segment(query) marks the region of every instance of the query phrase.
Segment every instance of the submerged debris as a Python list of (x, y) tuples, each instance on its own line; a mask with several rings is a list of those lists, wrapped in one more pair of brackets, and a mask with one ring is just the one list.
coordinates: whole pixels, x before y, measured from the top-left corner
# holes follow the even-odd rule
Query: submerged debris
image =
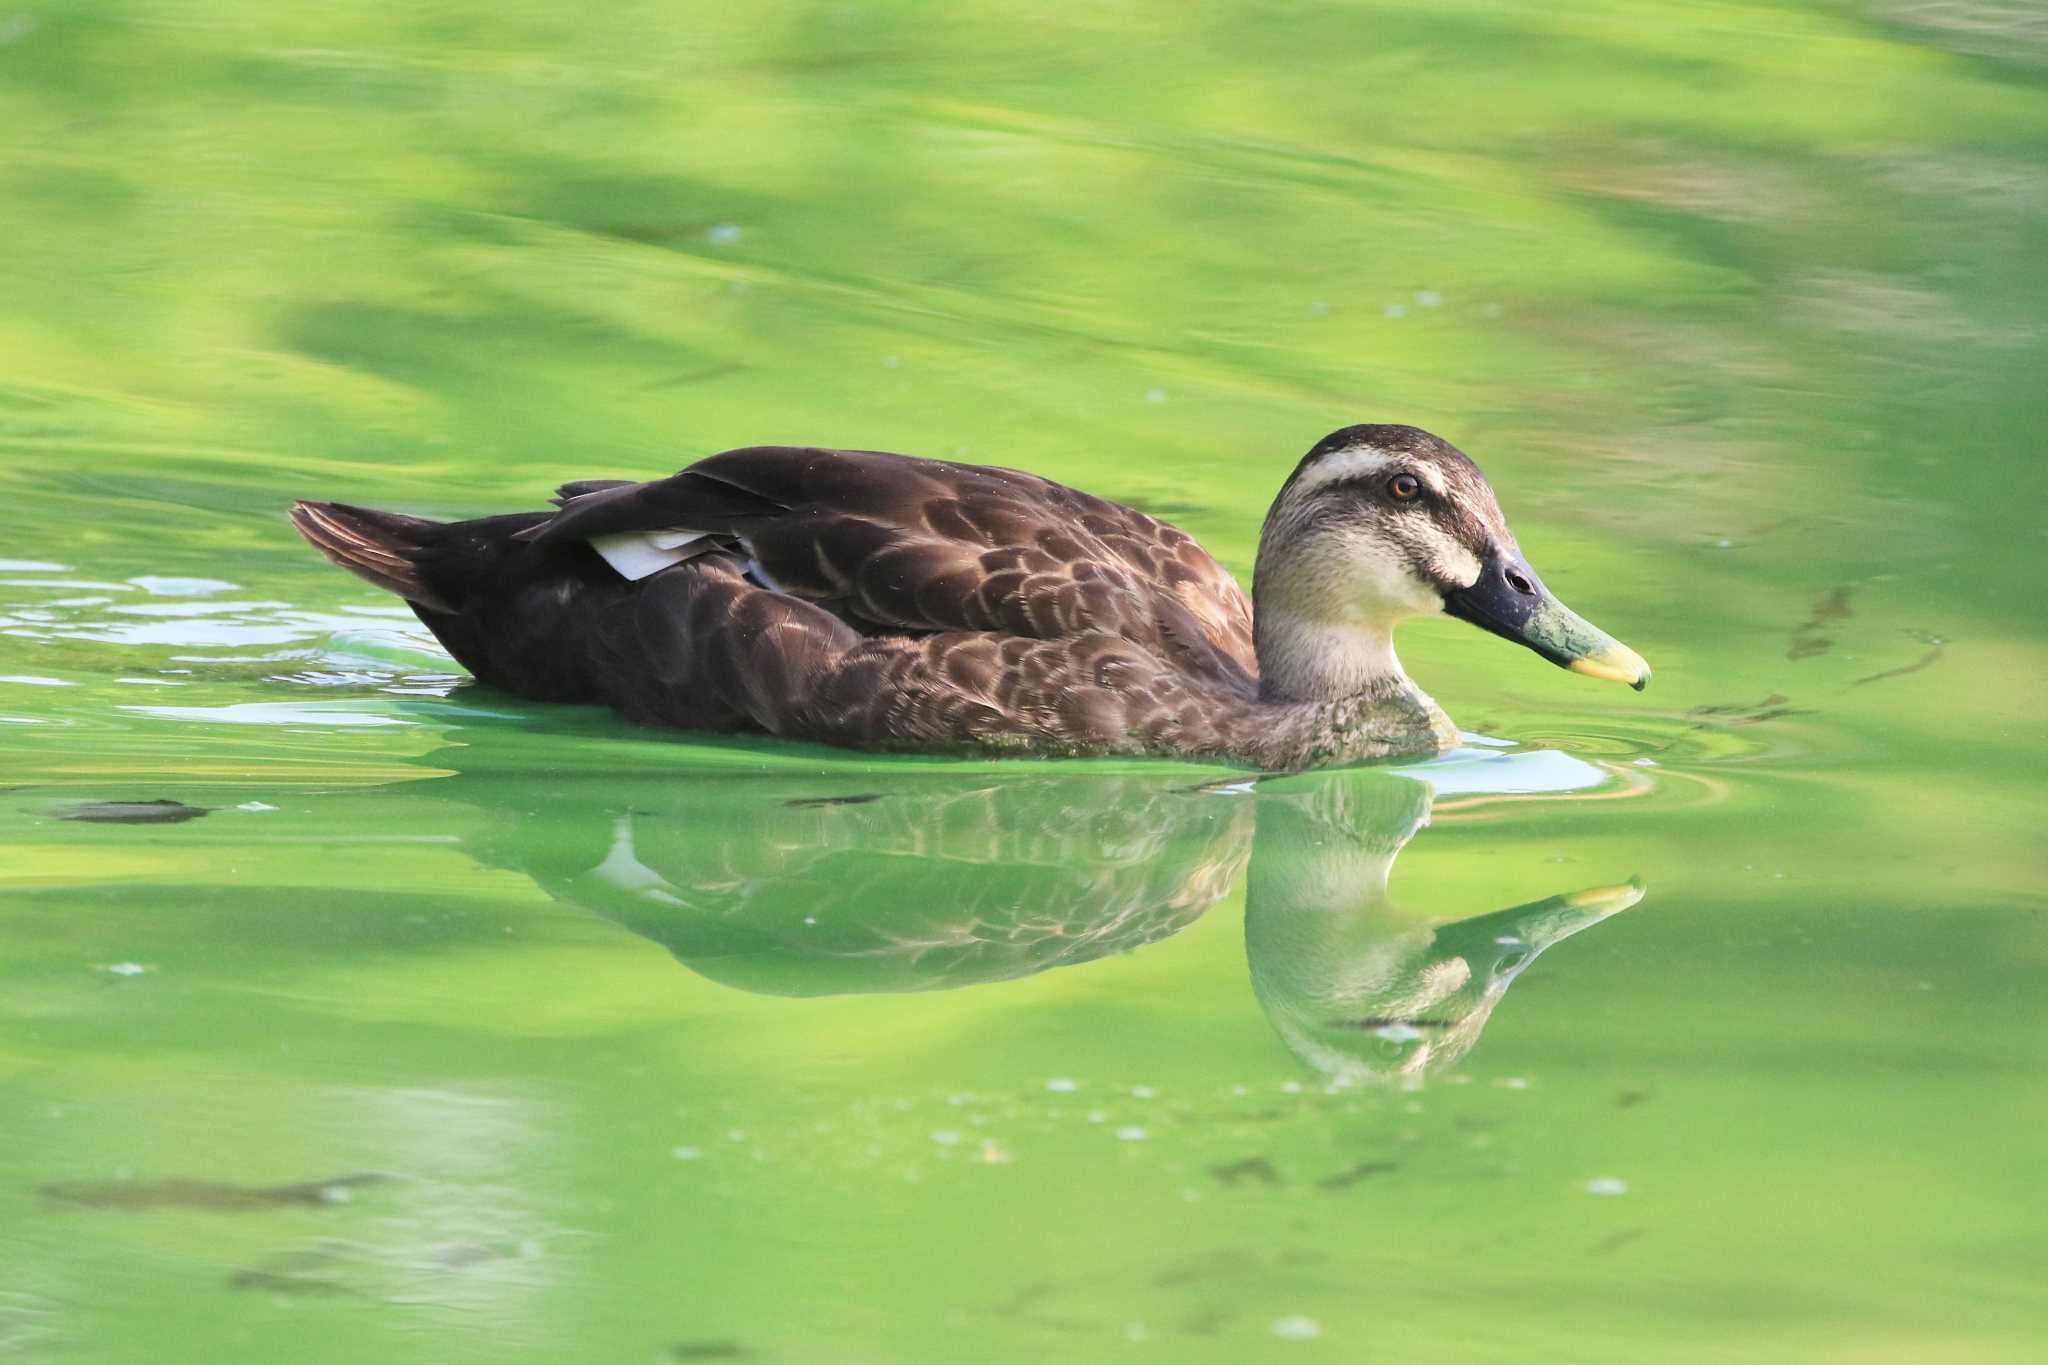
[(1233, 1186), (1250, 1181), (1266, 1185), (1281, 1184), (1279, 1174), (1267, 1158), (1258, 1155), (1211, 1168), (1209, 1174), (1223, 1184)]
[(667, 1361), (743, 1360), (757, 1358), (759, 1353), (739, 1342), (730, 1340), (699, 1340), (674, 1343), (665, 1352)]
[(190, 806), (174, 800), (156, 799), (128, 801), (91, 801), (79, 803), (62, 812), (60, 819), (89, 822), (135, 824), (178, 823), (198, 818), (209, 813), (209, 808)]
[(285, 1206), (324, 1206), (348, 1201), (354, 1188), (385, 1182), (392, 1177), (375, 1173), (354, 1173), (323, 1180), (272, 1186), (251, 1186), (224, 1182), (178, 1179), (151, 1181), (58, 1182), (37, 1187), (44, 1200), (68, 1207), (123, 1211), (182, 1209), (229, 1212), (248, 1211)]
[(1347, 1188), (1372, 1176), (1397, 1169), (1396, 1162), (1378, 1160), (1360, 1162), (1345, 1170), (1318, 1181), (1318, 1187), (1327, 1190), (1335, 1190)]
[(231, 1289), (310, 1297), (354, 1296), (369, 1297), (365, 1292), (325, 1272), (347, 1269), (339, 1243), (325, 1242), (314, 1246), (291, 1249), (235, 1271), (226, 1282)]
[(1797, 708), (1786, 705), (1791, 699), (1785, 695), (1773, 692), (1754, 705), (1730, 704), (1703, 705), (1693, 708), (1686, 714), (1703, 725), (1711, 717), (1717, 723), (1733, 726), (1754, 724), (1789, 716), (1813, 714), (1811, 708)]
[(251, 1268), (238, 1271), (227, 1281), (230, 1288), (309, 1297), (367, 1297), (363, 1291), (335, 1280), (315, 1276)]
[(813, 808), (864, 804), (883, 799), (883, 793), (868, 792), (847, 795), (793, 798), (782, 803), (788, 808)]
[(1833, 647), (1834, 641), (1819, 634), (1827, 625), (1854, 615), (1849, 604), (1851, 588), (1837, 585), (1814, 604), (1807, 620), (1793, 630), (1786, 657), (1793, 661), (1826, 653)]
[(1854, 680), (1851, 685), (1858, 686), (1877, 681), (1912, 674), (1931, 666), (1942, 657), (1947, 641), (1941, 637), (1925, 632), (1914, 632), (1915, 636), (1928, 647), (1926, 653), (1911, 663)]
[(1609, 1254), (1638, 1240), (1648, 1232), (1647, 1226), (1635, 1226), (1615, 1233), (1605, 1238), (1591, 1249), (1594, 1254)]

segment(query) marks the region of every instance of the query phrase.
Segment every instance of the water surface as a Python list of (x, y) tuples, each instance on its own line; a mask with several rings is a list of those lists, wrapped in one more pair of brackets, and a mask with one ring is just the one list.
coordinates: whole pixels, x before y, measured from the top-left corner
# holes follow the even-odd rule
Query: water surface
[[(2037, 1360), (2042, 1350), (2044, 1014), (2041, 429), (2048, 416), (2048, 52), (2038, 25), (2007, 5), (1498, 5), (748, 6), (723, 14), (509, 5), (258, 7), (34, 4), (0, 18), (0, 498), (0, 1360), (304, 1360)], [(1551, 586), (1657, 665), (1644, 696), (1571, 676), (1453, 622), (1410, 627), (1403, 658), (1473, 738), (1433, 763), (1266, 780), (1197, 764), (881, 761), (799, 745), (701, 742), (471, 688), (404, 610), (306, 552), (279, 513), (308, 494), (443, 516), (533, 506), (564, 477), (654, 475), (736, 443), (817, 440), (1027, 466), (1172, 518), (1246, 576), (1266, 500), (1314, 439), (1360, 419), (1418, 422), (1478, 457)]]

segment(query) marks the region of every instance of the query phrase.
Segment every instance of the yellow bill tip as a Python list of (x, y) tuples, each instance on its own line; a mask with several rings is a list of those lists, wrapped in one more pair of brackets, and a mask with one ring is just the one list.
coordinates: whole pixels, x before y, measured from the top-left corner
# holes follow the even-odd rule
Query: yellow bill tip
[(1626, 883), (1585, 889), (1562, 897), (1565, 903), (1571, 909), (1605, 917), (1631, 908), (1644, 898), (1646, 891), (1639, 878)]
[(1651, 670), (1646, 661), (1632, 650), (1618, 643), (1614, 643), (1572, 661), (1568, 666), (1572, 671), (1596, 678), (1624, 683), (1639, 691), (1646, 687), (1651, 677)]

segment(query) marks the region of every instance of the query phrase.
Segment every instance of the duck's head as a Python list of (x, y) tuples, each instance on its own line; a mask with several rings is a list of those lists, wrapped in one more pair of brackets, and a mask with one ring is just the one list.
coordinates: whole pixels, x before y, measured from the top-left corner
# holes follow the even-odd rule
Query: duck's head
[(1265, 694), (1275, 700), (1319, 700), (1348, 696), (1402, 674), (1390, 644), (1393, 625), (1409, 617), (1447, 613), (1528, 647), (1550, 661), (1578, 672), (1643, 688), (1651, 675), (1645, 660), (1555, 599), (1523, 556), (1488, 482), (1473, 460), (1431, 433), (1405, 425), (1356, 425), (1332, 433), (1308, 452), (1280, 492), (1264, 524), (1254, 584), (1255, 628)]

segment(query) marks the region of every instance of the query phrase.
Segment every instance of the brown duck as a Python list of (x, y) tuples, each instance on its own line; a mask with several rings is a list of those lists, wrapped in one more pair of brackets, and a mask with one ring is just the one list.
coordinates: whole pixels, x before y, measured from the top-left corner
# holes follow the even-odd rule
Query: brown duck
[(1444, 611), (1527, 646), (1561, 666), (1643, 688), (1650, 675), (1644, 660), (1557, 602), (1526, 562), (1478, 466), (1446, 441), (1407, 425), (1354, 425), (1320, 440), (1284, 484), (1264, 522), (1252, 597), (1186, 533), (1140, 512), (1023, 472), (867, 451), (771, 446), (724, 451), (661, 481), (578, 481), (560, 489), (555, 510), (443, 523), (335, 503), (297, 502), (292, 520), (334, 562), (403, 597), (449, 651), (484, 683), (536, 700), (608, 704), (638, 722), (720, 732), (760, 732), (874, 750), (1024, 754), (1146, 754), (1231, 760), (1277, 770), (1442, 751), (1458, 740), (1448, 716), (1402, 672), (1390, 636), (1399, 620)]

